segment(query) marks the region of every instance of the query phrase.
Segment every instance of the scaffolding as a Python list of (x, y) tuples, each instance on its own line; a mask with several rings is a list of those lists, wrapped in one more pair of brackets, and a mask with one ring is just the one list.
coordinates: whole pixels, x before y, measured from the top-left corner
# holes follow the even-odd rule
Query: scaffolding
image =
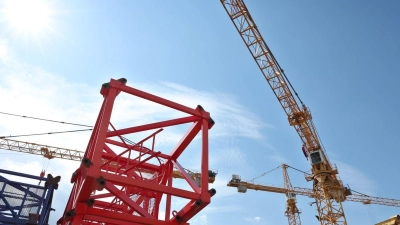
[[(54, 177), (50, 174), (47, 175), (47, 178), (10, 171), (0, 169), (0, 224), (27, 225), (47, 225), (49, 218), (54, 190), (58, 188), (58, 183), (62, 177)], [(21, 180), (27, 180), (32, 182), (26, 183), (22, 183)], [(34, 182), (40, 182), (37, 184), (30, 184)], [(40, 185), (44, 181), (41, 187)]]

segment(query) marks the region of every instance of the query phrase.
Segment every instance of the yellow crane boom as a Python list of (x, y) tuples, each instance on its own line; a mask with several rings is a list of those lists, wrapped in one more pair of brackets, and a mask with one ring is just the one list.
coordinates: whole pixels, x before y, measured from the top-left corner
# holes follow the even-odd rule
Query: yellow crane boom
[(315, 199), (321, 225), (347, 225), (342, 203), (350, 193), (344, 186), (337, 175), (338, 171), (335, 166), (331, 164), (321, 144), (312, 121), (312, 117), (308, 108), (301, 101), (301, 107), (296, 101), (290, 89), (291, 85), (282, 69), (264, 40), (249, 12), (243, 0), (220, 0), (227, 13), (266, 80), (273, 91), (288, 118), (290, 126), (293, 126), (303, 142), (304, 146), (308, 151), (311, 164), (311, 176), (307, 177), (307, 181), (313, 181), (313, 195)]
[[(294, 187), (291, 190), (284, 187), (276, 186), (270, 186), (241, 181), (240, 176), (234, 174), (232, 180), (228, 182), (227, 186), (232, 187), (236, 187), (240, 193), (244, 193), (248, 190), (252, 190), (263, 191), (278, 193), (285, 194), (289, 193), (293, 193), (297, 195), (307, 196), (311, 198), (315, 198), (313, 190), (308, 188)], [(365, 204), (373, 204), (400, 207), (400, 200), (386, 198), (376, 197), (359, 194), (352, 194), (347, 196), (347, 201), (358, 202)]]
[[(8, 139), (2, 138), (4, 139), (0, 139), (0, 149), (13, 151), (31, 154), (40, 155), (46, 158), (50, 159), (57, 158), (75, 161), (81, 161), (85, 153), (81, 151), (68, 149), (39, 144)], [(210, 170), (208, 175), (209, 183), (214, 183), (217, 172)], [(196, 181), (198, 181), (202, 174), (198, 173), (189, 171), (188, 174)], [(175, 170), (173, 172), (173, 178), (177, 178), (184, 179), (183, 175), (179, 171)], [(152, 173), (152, 171), (141, 171), (143, 172)], [(113, 162), (109, 163), (112, 167)]]
[(62, 148), (45, 145), (38, 144), (34, 143), (19, 141), (8, 139), (0, 139), (0, 149), (8, 150), (32, 154), (41, 155), (49, 159), (55, 158), (59, 158), (64, 159), (76, 161), (81, 161), (85, 153), (81, 151)]

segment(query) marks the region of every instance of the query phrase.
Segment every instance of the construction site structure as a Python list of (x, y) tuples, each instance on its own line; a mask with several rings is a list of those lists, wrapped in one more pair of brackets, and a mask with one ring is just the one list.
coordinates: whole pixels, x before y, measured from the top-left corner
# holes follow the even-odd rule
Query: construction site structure
[(393, 216), (388, 219), (381, 222), (374, 224), (377, 225), (400, 225), (400, 215), (397, 215)]
[[(175, 224), (186, 225), (188, 221), (211, 202), (211, 197), (216, 194), (216, 189), (208, 189), (208, 176), (202, 176), (200, 181), (201, 187), (197, 185), (177, 160), (188, 146), (199, 134), (201, 174), (208, 174), (208, 130), (212, 128), (214, 123), (209, 113), (200, 106), (191, 108), (128, 86), (126, 79), (122, 78), (117, 80), (113, 79), (102, 85), (100, 92), (104, 99), (94, 128), (80, 166), (72, 175), (71, 182), (74, 184), (62, 218), (56, 224), (63, 225), (100, 224), (148, 224), (171, 225)], [(116, 97), (123, 92), (124, 96), (141, 98), (177, 111), (180, 116), (184, 112), (186, 116), (147, 124), (123, 128), (116, 128), (110, 121)], [(162, 128), (177, 126), (183, 124), (189, 125), (188, 129), (170, 153), (165, 153), (155, 148), (156, 135), (160, 135)], [(180, 188), (173, 186), (173, 170), (174, 166), (182, 174), (190, 190)], [(132, 145), (124, 141), (124, 135), (132, 135), (140, 134), (146, 138)], [(180, 209), (172, 209), (172, 200), (181, 199), (187, 203)], [(165, 212), (165, 217), (161, 218), (160, 211)], [(149, 170), (153, 171), (151, 173), (141, 172)], [(145, 144), (152, 148), (144, 148)], [(113, 162), (117, 165), (109, 166)]]
[[(258, 184), (251, 182), (242, 181), (240, 175), (232, 175), (232, 179), (228, 182), (227, 186), (232, 187), (236, 187), (239, 193), (246, 193), (248, 189), (253, 190), (271, 192), (284, 194), (291, 193), (297, 195), (306, 196), (311, 198), (315, 198), (314, 196), (314, 192), (312, 189), (306, 188), (297, 187), (293, 187), (293, 189), (288, 189), (284, 187), (280, 186), (273, 186)], [(365, 204), (373, 204), (400, 207), (400, 200), (370, 196), (362, 194), (356, 194), (352, 194), (347, 196), (347, 201), (358, 202)]]
[[(322, 146), (312, 120), (312, 116), (310, 111), (300, 99), (290, 83), (281, 67), (264, 40), (243, 0), (220, 0), (227, 13), (258, 66), (274, 93), (285, 112), (289, 121), (290, 126), (293, 126), (303, 142), (303, 149), (311, 164), (311, 175), (306, 177), (307, 181), (313, 181), (312, 195), (315, 199), (318, 213), (318, 217), (321, 225), (347, 225), (345, 214), (343, 209), (342, 202), (346, 200), (346, 196), (351, 194), (349, 190), (344, 187), (342, 182), (338, 176), (338, 171), (335, 165), (331, 164)], [(291, 90), (292, 89), (301, 104), (300, 106), (297, 102)]]
[[(28, 142), (2, 138), (0, 141), (0, 149), (6, 150), (37, 155), (40, 155), (48, 159), (56, 158), (75, 161), (82, 161), (84, 155), (83, 151), (69, 149), (40, 144)], [(201, 173), (191, 170), (185, 169), (189, 175), (198, 185), (200, 185)], [(214, 183), (218, 171), (214, 170), (209, 170), (207, 174), (209, 183)], [(183, 179), (184, 177), (182, 173), (175, 169), (173, 171), (173, 178)], [(155, 171), (149, 170), (144, 171), (142, 168), (142, 172), (151, 173)], [(116, 166), (116, 162), (112, 162), (108, 165), (112, 166)], [(104, 159), (102, 159), (102, 163), (106, 163)]]
[(289, 176), (287, 172), (287, 166), (286, 164), (282, 164), (283, 176), (284, 184), (284, 188), (288, 190), (288, 191), (289, 192), (285, 193), (286, 197), (286, 206), (285, 215), (288, 219), (288, 224), (291, 225), (301, 225), (301, 221), (300, 216), (301, 211), (298, 209), (296, 203), (297, 203), (296, 194), (290, 180)]
[[(0, 169), (0, 224), (27, 225), (48, 225), (50, 211), (54, 210), (51, 208), (54, 191), (58, 189), (58, 184), (61, 178), (60, 176), (54, 177), (50, 174), (45, 177), (36, 176)], [(25, 179), (30, 181), (28, 182), (20, 182)]]
[[(248, 189), (253, 190), (258, 190), (270, 192), (285, 194), (286, 198), (286, 206), (285, 215), (288, 219), (288, 225), (296, 225), (301, 224), (300, 214), (301, 212), (297, 207), (296, 203), (297, 203), (296, 195), (300, 195), (307, 196), (313, 198), (314, 193), (312, 189), (295, 187), (292, 186), (289, 175), (287, 171), (288, 165), (283, 164), (279, 167), (283, 167), (282, 168), (283, 173), (284, 187), (263, 185), (254, 183), (255, 178), (254, 178), (247, 182), (246, 181), (242, 181), (240, 175), (232, 175), (232, 179), (228, 182), (227, 186), (232, 187), (236, 187), (239, 193), (246, 193)], [(391, 206), (400, 207), (400, 200), (386, 198), (374, 197), (362, 194), (354, 194), (347, 196), (347, 201), (361, 202), (366, 205), (373, 204), (384, 205)], [(392, 217), (391, 219), (387, 221), (393, 221)], [(262, 176), (266, 174), (265, 172)]]

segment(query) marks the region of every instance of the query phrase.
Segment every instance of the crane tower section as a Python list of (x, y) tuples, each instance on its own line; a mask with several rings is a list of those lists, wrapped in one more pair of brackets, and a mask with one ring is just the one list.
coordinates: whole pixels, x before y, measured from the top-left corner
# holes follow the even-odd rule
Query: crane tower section
[[(58, 221), (58, 225), (105, 224), (149, 224), (172, 225), (176, 224), (185, 225), (189, 220), (210, 203), (212, 196), (216, 193), (215, 189), (208, 189), (208, 131), (214, 124), (209, 113), (199, 106), (193, 109), (157, 96), (144, 92), (126, 85), (127, 80), (123, 78), (118, 80), (113, 79), (108, 83), (103, 84), (100, 92), (104, 98), (98, 117), (80, 166), (72, 175), (71, 180), (74, 184), (62, 218)], [(183, 117), (123, 128), (116, 128), (110, 121), (116, 97), (121, 93), (126, 94), (130, 97), (138, 97), (177, 111), (171, 115), (186, 114)], [(178, 159), (192, 141), (198, 136), (201, 144), (191, 148), (199, 148), (200, 154), (201, 176), (197, 184), (180, 164)], [(177, 126), (185, 123), (188, 128), (179, 141), (168, 153), (159, 149), (155, 144), (156, 136), (159, 138), (160, 133), (164, 128)], [(182, 175), (187, 184), (187, 190), (173, 184), (174, 168)], [(129, 143), (124, 136), (136, 134), (144, 138), (136, 143)], [(172, 202), (178, 199), (186, 204), (180, 209), (176, 209)], [(165, 216), (160, 216), (161, 212), (165, 212)]]
[(285, 164), (282, 165), (283, 175), (284, 185), (285, 189), (289, 190), (286, 194), (285, 192), (286, 198), (286, 208), (285, 215), (288, 219), (288, 224), (291, 225), (301, 225), (300, 213), (301, 213), (296, 204), (297, 202), (296, 195), (294, 191), (294, 189), (291, 183), (290, 178), (288, 174), (287, 169), (288, 166)]
[(350, 193), (348, 189), (345, 189), (341, 181), (337, 175), (338, 171), (335, 165), (331, 164), (325, 152), (322, 147), (313, 123), (311, 114), (309, 110), (302, 102), (301, 107), (296, 101), (290, 89), (291, 86), (285, 74), (261, 35), (246, 6), (242, 0), (220, 0), (234, 25), (268, 83), (286, 114), (290, 125), (293, 126), (300, 137), (310, 160), (312, 175), (306, 177), (307, 181), (313, 181), (314, 196), (317, 203), (317, 208), (321, 225), (347, 225), (342, 203)]

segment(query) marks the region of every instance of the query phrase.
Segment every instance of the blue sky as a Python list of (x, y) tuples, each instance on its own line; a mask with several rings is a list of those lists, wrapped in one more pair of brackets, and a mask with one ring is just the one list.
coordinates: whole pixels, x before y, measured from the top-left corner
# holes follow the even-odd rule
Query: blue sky
[[(286, 224), (284, 195), (252, 191), (242, 194), (225, 186), (233, 173), (249, 179), (285, 163), (302, 170), (309, 170), (310, 166), (302, 154), (300, 139), (294, 129), (290, 127), (283, 111), (219, 1), (71, 1), (45, 1), (51, 12), (47, 26), (36, 32), (18, 26), (5, 16), (8, 1), (1, 1), (0, 36), (0, 91), (2, 98), (0, 111), (93, 125), (102, 99), (98, 92), (101, 84), (112, 78), (127, 77), (129, 85), (193, 107), (201, 103), (211, 114), (217, 123), (210, 132), (210, 168), (218, 170), (217, 180), (213, 186), (218, 191), (212, 203), (190, 222), (195, 225), (230, 224)], [(342, 181), (356, 191), (375, 196), (400, 199), (398, 174), (399, 140), (398, 98), (400, 50), (400, 2), (396, 1), (253, 1), (247, 0), (246, 4), (262, 35), (303, 101), (312, 111), (313, 119), (331, 162), (336, 163)], [(399, 213), (399, 209), (386, 206), (365, 206), (360, 203), (344, 202), (344, 208), (349, 224), (372, 224)], [(0, 136), (65, 130), (75, 128), (0, 115)], [(55, 194), (56, 210), (51, 219), (54, 223), (60, 217), (71, 188), (68, 180), (78, 164), (55, 159), (49, 163), (48, 171), (53, 174), (62, 174), (63, 184)], [(74, 149), (85, 149), (90, 133), (25, 137), (17, 139)], [(42, 157), (11, 153), (0, 149), (4, 169), (12, 169), (39, 174), (43, 163)], [(136, 112), (139, 106), (142, 113), (129, 119), (141, 123), (146, 112), (154, 119), (159, 111), (147, 105), (126, 104), (115, 113)], [(303, 224), (317, 224), (315, 207), (307, 204), (313, 200), (299, 195), (298, 206), (303, 212), (301, 216)], [(255, 182), (282, 185), (281, 171), (277, 170), (255, 181)], [(293, 186), (311, 187), (300, 173), (289, 169)], [(180, 163), (188, 168), (196, 160), (188, 156)]]

